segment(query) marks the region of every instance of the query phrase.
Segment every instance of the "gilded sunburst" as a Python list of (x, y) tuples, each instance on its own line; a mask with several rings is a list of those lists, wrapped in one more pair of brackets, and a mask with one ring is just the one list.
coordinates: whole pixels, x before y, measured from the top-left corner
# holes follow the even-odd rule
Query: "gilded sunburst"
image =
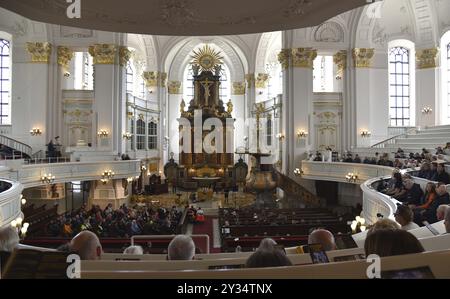
[(192, 52), (195, 54), (191, 56), (193, 60), (192, 60), (191, 64), (200, 66), (203, 72), (204, 71), (212, 71), (216, 65), (220, 65), (223, 64), (223, 57), (222, 57), (220, 52), (213, 49), (208, 45), (206, 45), (202, 48), (198, 49), (199, 50)]

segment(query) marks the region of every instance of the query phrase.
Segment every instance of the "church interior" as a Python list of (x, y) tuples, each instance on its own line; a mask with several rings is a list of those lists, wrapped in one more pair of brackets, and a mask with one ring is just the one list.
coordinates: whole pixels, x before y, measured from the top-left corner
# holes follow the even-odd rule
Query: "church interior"
[(450, 0), (315, 0), (245, 1), (229, 0), (216, 6), (210, 1), (168, 0), (164, 1), (118, 0), (0, 0), (0, 279), (60, 278), (79, 279), (347, 279), (450, 278)]

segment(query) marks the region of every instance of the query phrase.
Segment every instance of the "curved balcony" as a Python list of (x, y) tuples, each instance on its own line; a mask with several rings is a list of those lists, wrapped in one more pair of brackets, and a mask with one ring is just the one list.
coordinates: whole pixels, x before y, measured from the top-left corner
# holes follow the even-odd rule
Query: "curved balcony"
[(18, 182), (10, 181), (12, 180), (1, 179), (0, 182), (8, 185), (8, 189), (0, 193), (0, 228), (10, 224), (11, 222), (19, 217), (23, 217), (21, 210), (21, 195), (24, 188), (22, 184)]
[[(358, 184), (363, 192), (363, 216), (368, 224), (372, 224), (377, 221), (378, 217), (382, 216), (385, 218), (394, 219), (394, 214), (398, 201), (391, 197), (377, 191), (374, 187), (378, 182), (389, 178), (394, 168), (382, 166), (365, 164), (331, 162), (322, 162), (302, 161), (302, 178), (307, 179), (339, 182), (343, 183)], [(424, 189), (426, 184), (430, 181), (420, 178), (414, 177), (414, 181)], [(346, 176), (350, 173), (355, 174), (357, 178), (354, 180), (349, 180)], [(446, 168), (449, 172), (449, 167), (447, 164)], [(450, 184), (447, 188), (450, 189)]]

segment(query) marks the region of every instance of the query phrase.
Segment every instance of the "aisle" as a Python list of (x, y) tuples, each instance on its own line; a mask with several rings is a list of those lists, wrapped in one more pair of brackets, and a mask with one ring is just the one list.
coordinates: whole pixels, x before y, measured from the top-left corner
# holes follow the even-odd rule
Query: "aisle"
[[(211, 216), (205, 216), (205, 222), (202, 224), (194, 224), (193, 229), (193, 235), (204, 234), (210, 236), (210, 253), (221, 253), (220, 246), (220, 239), (218, 221), (217, 217)], [(205, 245), (201, 244), (202, 252), (206, 252), (206, 248), (202, 247)]]

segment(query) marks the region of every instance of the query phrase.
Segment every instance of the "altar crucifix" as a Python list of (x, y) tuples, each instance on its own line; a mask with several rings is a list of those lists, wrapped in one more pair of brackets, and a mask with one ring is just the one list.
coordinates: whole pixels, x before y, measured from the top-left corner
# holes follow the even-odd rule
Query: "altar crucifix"
[(210, 86), (214, 84), (214, 82), (212, 82), (207, 79), (204, 81), (202, 81), (200, 82), (203, 88), (204, 88), (205, 106), (208, 106), (209, 104), (209, 98), (211, 95), (210, 90)]

